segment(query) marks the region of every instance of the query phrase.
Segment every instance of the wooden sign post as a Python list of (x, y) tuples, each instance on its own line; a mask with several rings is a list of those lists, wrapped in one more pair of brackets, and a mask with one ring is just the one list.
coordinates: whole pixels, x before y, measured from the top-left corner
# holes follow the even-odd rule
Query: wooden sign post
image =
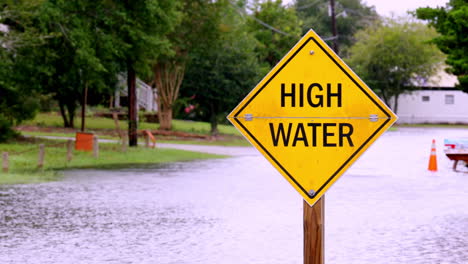
[(93, 136), (93, 156), (96, 158), (100, 157), (99, 156), (99, 145), (98, 138), (97, 136)]
[(2, 169), (4, 173), (8, 173), (9, 167), (9, 157), (8, 152), (3, 152), (2, 155)]
[(73, 140), (69, 139), (67, 142), (67, 162), (70, 162), (72, 160), (73, 156)]
[(303, 222), (304, 234), (304, 264), (325, 264), (324, 257), (324, 208), (325, 210), (324, 196), (323, 196), (311, 207), (305, 200), (303, 203), (303, 210), (304, 218)]
[(38, 168), (41, 169), (43, 168), (44, 164), (45, 149), (45, 145), (44, 144), (40, 144), (39, 147), (39, 151), (38, 164)]

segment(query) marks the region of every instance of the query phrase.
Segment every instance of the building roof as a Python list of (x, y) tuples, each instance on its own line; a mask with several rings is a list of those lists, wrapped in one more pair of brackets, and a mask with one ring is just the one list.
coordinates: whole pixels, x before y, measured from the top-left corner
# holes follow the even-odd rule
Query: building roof
[(422, 86), (427, 87), (444, 87), (451, 88), (455, 87), (458, 83), (458, 81), (457, 76), (456, 76), (452, 74), (448, 73), (444, 70), (446, 66), (444, 65), (445, 66), (441, 67), (437, 73), (424, 82)]

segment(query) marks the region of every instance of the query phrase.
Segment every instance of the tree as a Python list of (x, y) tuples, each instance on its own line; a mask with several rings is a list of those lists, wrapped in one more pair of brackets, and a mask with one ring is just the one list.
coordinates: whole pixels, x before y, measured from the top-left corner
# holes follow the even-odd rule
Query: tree
[(16, 85), (12, 76), (14, 67), (12, 55), (7, 52), (4, 48), (0, 47), (0, 142), (4, 141), (12, 137), (14, 134), (12, 127), (21, 123), (22, 121), (33, 118), (38, 107), (38, 101), (35, 96), (35, 93), (25, 90), (25, 86)]
[(137, 116), (136, 89), (136, 74), (149, 75), (152, 63), (157, 60), (160, 55), (170, 53), (170, 43), (167, 37), (169, 33), (173, 30), (178, 20), (179, 15), (176, 8), (179, 2), (171, 0), (128, 0), (124, 1), (114, 0), (104, 2), (109, 2), (110, 11), (103, 11), (104, 14), (109, 13), (108, 19), (109, 23), (107, 24), (114, 36), (116, 36), (115, 45), (121, 46), (119, 60), (124, 64), (127, 71), (127, 82), (129, 97), (129, 126), (128, 130), (130, 146), (137, 146)]
[(14, 20), (21, 31), (25, 28), (36, 33), (36, 38), (31, 37), (20, 45), (15, 45), (15, 82), (27, 87), (31, 90), (39, 90), (43, 93), (53, 94), (59, 105), (65, 127), (74, 127), (75, 110), (89, 87), (98, 91), (109, 90), (116, 80), (117, 68), (113, 59), (112, 39), (102, 31), (102, 23), (97, 15), (99, 11), (105, 9), (101, 1), (72, 1), (46, 0), (37, 2), (33, 9), (26, 12), (27, 16), (18, 17)]
[(167, 130), (171, 130), (171, 125), (174, 105), (179, 95), (179, 90), (183, 80), (187, 62), (189, 58), (189, 53), (201, 46), (203, 42), (209, 41), (213, 39), (218, 29), (221, 11), (230, 3), (223, 0), (214, 2), (210, 0), (182, 0), (181, 4), (178, 9), (181, 14), (181, 21), (174, 30), (168, 37), (171, 45), (171, 52), (163, 55), (159, 57), (153, 67), (153, 75), (151, 83), (156, 86), (158, 95), (158, 117), (160, 125), (160, 129)]
[(270, 68), (277, 64), (279, 61), (292, 47), (301, 37), (301, 22), (297, 16), (294, 9), (283, 6), (281, 0), (268, 0), (264, 2), (254, 1), (252, 13), (248, 18), (248, 30), (254, 35), (257, 40), (256, 52), (258, 53), (259, 61), (263, 62), (267, 62)]
[[(369, 7), (360, 0), (336, 0), (335, 6), (337, 37), (337, 42), (339, 47), (339, 54), (344, 57), (348, 49), (355, 41), (354, 34), (358, 31), (375, 23), (379, 17), (373, 7)], [(329, 43), (333, 40), (333, 35), (331, 23), (331, 18), (329, 14), (330, 0), (296, 0), (293, 6), (297, 12), (298, 17), (303, 21), (302, 28), (302, 34), (304, 34), (310, 29), (312, 29)]]
[(150, 64), (161, 54), (169, 51), (169, 45), (166, 36), (176, 22), (177, 14), (176, 9), (177, 1), (167, 0), (138, 0), (126, 1), (106, 0), (90, 1), (82, 0), (74, 1), (52, 0), (41, 0), (37, 5), (29, 20), (17, 22), (22, 27), (27, 26), (32, 28), (36, 31), (49, 37), (33, 48), (27, 47), (15, 51), (20, 55), (18, 61), (24, 61), (22, 70), (23, 76), (32, 77), (36, 81), (31, 85), (40, 87), (44, 92), (53, 93), (59, 104), (64, 121), (64, 126), (74, 127), (74, 116), (77, 105), (87, 92), (88, 88), (96, 90), (104, 90), (113, 86), (117, 79), (117, 72), (124, 70), (128, 71), (129, 96), (134, 103), (129, 109), (129, 145), (136, 146), (137, 137), (136, 130), (137, 126), (136, 121), (137, 116), (135, 82), (137, 72), (144, 75), (150, 71)]
[(451, 67), (446, 70), (458, 76), (458, 87), (465, 92), (468, 92), (468, 10), (468, 2), (465, 0), (451, 0), (445, 8), (441, 7), (437, 8), (418, 8), (416, 11), (417, 18), (429, 21), (429, 25), (437, 30), (440, 35), (436, 37), (432, 40), (442, 52), (447, 55), (446, 63)]
[(17, 22), (29, 19), (29, 14), (34, 12), (37, 5), (34, 1), (11, 1), (3, 3), (0, 7), (0, 105), (0, 142), (5, 141), (12, 137), (15, 133), (12, 127), (21, 123), (22, 121), (33, 118), (38, 107), (37, 93), (31, 90), (30, 87), (18, 81), (21, 77), (21, 72), (18, 72), (18, 60), (22, 59), (17, 50), (26, 45), (34, 45), (47, 36), (38, 35), (30, 28)]
[(199, 107), (197, 110), (202, 120), (211, 122), (211, 135), (218, 134), (217, 126), (220, 119), (225, 119), (226, 112), (230, 110), (252, 89), (259, 78), (260, 68), (254, 51), (255, 45), (255, 40), (250, 34), (246, 32), (244, 20), (236, 13), (238, 6), (233, 5), (232, 7), (227, 6), (223, 11), (218, 22), (216, 37), (202, 42), (198, 47), (189, 54), (191, 59), (187, 67), (186, 76), (181, 88), (182, 95), (187, 97), (193, 96)]
[(347, 61), (355, 71), (376, 93), (382, 97), (386, 104), (390, 106), (390, 101), (393, 96), (394, 104), (392, 108), (395, 113), (398, 109), (398, 96), (402, 93), (408, 90), (414, 89), (418, 81), (422, 79), (428, 79), (437, 69), (442, 59), (441, 55), (434, 45), (429, 44), (428, 41), (435, 36), (435, 32), (422, 24), (409, 21), (398, 22), (389, 19), (378, 25), (359, 31), (356, 35), (357, 42), (350, 50), (350, 56)]

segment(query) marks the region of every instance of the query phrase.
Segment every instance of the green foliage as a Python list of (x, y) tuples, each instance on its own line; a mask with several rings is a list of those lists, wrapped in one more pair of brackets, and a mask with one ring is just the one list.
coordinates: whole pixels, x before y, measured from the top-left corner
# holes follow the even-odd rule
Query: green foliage
[[(0, 85), (0, 142), (5, 141), (15, 135), (14, 130), (13, 132), (12, 127), (19, 124), (25, 120), (33, 118), (39, 106), (38, 101), (35, 97), (30, 94), (26, 93), (19, 88), (15, 87), (12, 85)], [(0, 78), (2, 77), (0, 73)]]
[(14, 129), (13, 131), (11, 123), (2, 116), (0, 116), (0, 142), (4, 142), (13, 137), (15, 134)]
[[(10, 58), (3, 48), (0, 47), (0, 142), (5, 141), (15, 135), (11, 127), (24, 120), (30, 118), (32, 113), (34, 113), (35, 109), (30, 109), (35, 104), (24, 104), (30, 97), (26, 94), (21, 92), (21, 90), (13, 85), (10, 79), (9, 69), (11, 66)], [(33, 110), (28, 114), (28, 109)]]
[[(29, 37), (20, 42), (14, 41), (11, 46), (14, 53), (14, 66), (12, 70), (16, 83), (31, 90), (37, 90), (44, 94), (52, 94), (59, 104), (66, 127), (73, 127), (73, 119), (78, 102), (82, 95), (85, 87), (89, 87), (92, 91), (107, 92), (116, 80), (117, 67), (112, 59), (114, 51), (112, 41), (99, 27), (100, 21), (95, 12), (103, 10), (102, 1), (66, 1), (50, 0), (37, 2), (34, 6), (24, 11), (19, 8), (13, 10), (21, 15), (16, 16), (12, 27), (18, 31), (32, 32)], [(21, 34), (29, 36), (25, 33)]]
[(187, 59), (189, 52), (195, 49), (203, 48), (203, 44), (207, 42), (207, 40), (215, 38), (219, 25), (221, 9), (225, 8), (229, 1), (221, 0), (222, 1), (201, 0), (180, 0), (180, 4), (177, 6), (178, 18), (177, 23), (174, 24), (174, 29), (167, 35), (167, 39), (170, 45), (170, 52), (161, 53), (156, 60), (158, 62), (173, 61), (175, 60), (185, 62)]
[(181, 0), (179, 11), (181, 15), (181, 21), (176, 27), (174, 31), (167, 36), (171, 44), (171, 52), (167, 54), (162, 54), (153, 65), (153, 71), (154, 75), (151, 81), (157, 88), (158, 95), (158, 116), (160, 124), (160, 129), (167, 130), (172, 129), (172, 120), (173, 112), (178, 106), (177, 100), (181, 84), (183, 80), (186, 66), (190, 53), (196, 50), (206, 48), (205, 44), (217, 37), (221, 11), (220, 10), (226, 7), (230, 2), (226, 0), (219, 1), (203, 0)]
[(177, 9), (179, 1), (167, 0), (134, 0), (130, 1), (108, 0), (102, 0), (106, 5), (106, 9), (102, 10), (103, 19), (107, 29), (114, 39), (113, 45), (117, 48), (118, 57), (127, 68), (131, 68), (142, 75), (150, 76), (150, 67), (155, 60), (161, 55), (171, 53), (170, 44), (168, 39), (168, 35), (180, 21)]
[(9, 27), (5, 32), (0, 32), (0, 143), (16, 135), (11, 128), (25, 120), (33, 118), (38, 106), (38, 101), (36, 97), (36, 93), (30, 90), (28, 86), (22, 84), (17, 82), (19, 74), (16, 70), (16, 61), (19, 56), (15, 52), (16, 47), (28, 42), (32, 43), (36, 43), (38, 36), (32, 38), (33, 34), (15, 21), (24, 17), (26, 13), (30, 12), (32, 8), (27, 1), (15, 1), (0, 6), (0, 23)]
[[(143, 0), (121, 1), (112, 1), (113, 6), (111, 8), (116, 12), (111, 12), (112, 32), (117, 36), (115, 44), (120, 45), (121, 56), (119, 56), (119, 61), (123, 63), (127, 72), (127, 87), (129, 98), (136, 98), (136, 73), (143, 77), (151, 75), (150, 67), (160, 55), (170, 53), (170, 43), (167, 36), (174, 28), (178, 20), (178, 14), (176, 10), (179, 1), (167, 0)], [(137, 147), (137, 140), (136, 133), (138, 124), (136, 116), (138, 109), (136, 100), (129, 99), (129, 120), (128, 124), (129, 146)]]
[[(162, 163), (197, 160), (202, 159), (223, 158), (224, 156), (212, 154), (161, 148), (129, 148), (126, 152), (122, 152), (120, 144), (100, 144), (99, 149), (99, 158), (95, 158), (90, 152), (74, 151), (72, 161), (66, 162), (67, 153), (66, 142), (62, 141), (42, 140), (11, 142), (7, 144), (0, 144), (0, 150), (9, 152), (10, 170), (8, 174), (0, 173), (0, 184), (30, 183), (57, 180), (62, 176), (60, 170), (80, 168), (111, 169), (130, 167), (136, 167), (144, 165), (155, 166)], [(46, 144), (44, 169), (37, 169), (37, 165), (38, 145), (41, 143)]]
[(465, 92), (468, 92), (468, 10), (468, 2), (465, 0), (451, 0), (445, 8), (441, 7), (437, 8), (421, 8), (417, 9), (416, 14), (418, 18), (429, 21), (429, 25), (435, 28), (440, 35), (434, 38), (433, 41), (441, 51), (447, 55), (446, 63), (451, 67), (447, 70), (457, 76), (460, 84), (457, 86)]
[[(338, 38), (337, 42), (339, 47), (339, 53), (341, 56), (345, 55), (348, 49), (356, 40), (353, 35), (358, 31), (375, 23), (379, 18), (374, 8), (368, 6), (361, 0), (335, 0), (335, 13)], [(303, 21), (302, 28), (302, 33), (304, 34), (310, 29), (312, 29), (323, 38), (328, 38), (333, 36), (332, 32), (331, 19), (329, 15), (329, 10), (330, 0), (296, 0), (294, 6), (298, 16)], [(328, 40), (328, 43), (331, 47), (332, 40)]]
[(249, 32), (253, 34), (257, 41), (256, 53), (258, 54), (259, 61), (268, 63), (269, 68), (270, 68), (277, 64), (282, 57), (286, 54), (301, 37), (301, 22), (297, 16), (295, 10), (291, 8), (283, 6), (281, 0), (269, 0), (265, 1), (254, 1), (252, 15), (248, 17), (247, 23)]
[(218, 133), (217, 126), (219, 120), (224, 120), (227, 111), (231, 110), (253, 87), (258, 80), (258, 75), (260, 71), (259, 65), (254, 51), (255, 45), (255, 40), (251, 35), (246, 32), (244, 22), (241, 17), (237, 14), (237, 10), (231, 6), (226, 6), (222, 13), (220, 13), (217, 33), (214, 38), (205, 41), (202, 45), (203, 48), (195, 49), (191, 54), (191, 59), (190, 63), (187, 67), (185, 78), (181, 88), (182, 95), (188, 97), (195, 95), (195, 100), (198, 104), (198, 110), (199, 118), (205, 121), (210, 121), (212, 134)]
[[(391, 20), (387, 20), (383, 24), (365, 29), (356, 34), (357, 43), (350, 50), (351, 56), (347, 61), (357, 74), (378, 94), (383, 98), (387, 105), (390, 105), (390, 99), (393, 97), (397, 98), (402, 93), (413, 88), (419, 81), (428, 79), (437, 69), (442, 59), (440, 52), (432, 45), (427, 42), (435, 36), (435, 32), (427, 28), (425, 25), (408, 21), (398, 22)], [(397, 112), (397, 100), (394, 100), (393, 110)]]
[(90, 95), (109, 94), (113, 89), (117, 80), (117, 73), (127, 69), (135, 70), (143, 74), (148, 74), (151, 64), (160, 54), (170, 52), (166, 35), (177, 21), (176, 5), (178, 1), (166, 0), (139, 0), (127, 1), (101, 0), (95, 1), (79, 0), (75, 1), (53, 0), (34, 1), (30, 0), (12, 1), (5, 7), (8, 15), (1, 19), (11, 27), (7, 42), (12, 63), (10, 71), (14, 83), (32, 90), (37, 90), (45, 94), (52, 94), (58, 102), (66, 127), (73, 127), (75, 111), (86, 89), (90, 89)]

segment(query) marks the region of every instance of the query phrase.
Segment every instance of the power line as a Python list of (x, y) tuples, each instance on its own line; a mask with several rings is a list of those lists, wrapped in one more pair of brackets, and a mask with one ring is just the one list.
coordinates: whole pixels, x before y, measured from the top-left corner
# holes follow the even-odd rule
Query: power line
[(291, 37), (295, 37), (294, 36), (278, 29), (267, 23), (257, 18), (253, 15), (250, 15), (245, 12), (245, 10), (241, 9), (231, 2), (229, 2), (241, 16), (247, 15), (248, 16), (249, 16), (257, 22), (265, 27), (270, 29), (280, 34)]
[(293, 36), (289, 34), (278, 29), (277, 29), (263, 21), (259, 19), (254, 16), (252, 16), (253, 19), (262, 25), (278, 33), (282, 34), (286, 36)]
[(318, 0), (312, 3), (306, 4), (302, 6), (294, 8), (297, 10), (304, 9), (305, 9), (313, 6), (321, 2), (321, 0)]
[[(259, 19), (252, 15), (249, 15), (245, 10), (241, 9), (233, 3), (229, 2), (234, 9), (242, 16), (247, 15), (245, 16), (250, 16), (255, 21), (263, 26), (272, 30), (278, 33), (287, 36), (294, 37), (296, 37), (292, 35), (280, 30), (265, 22)], [(322, 38), (322, 40), (327, 41), (334, 40), (339, 38), (339, 35), (334, 35), (336, 36), (326, 37)], [(317, 1), (312, 4), (316, 4), (320, 2), (320, 0)], [(306, 4), (305, 6), (300, 7), (302, 8), (306, 8)], [(311, 6), (313, 5), (309, 4), (307, 4)]]

